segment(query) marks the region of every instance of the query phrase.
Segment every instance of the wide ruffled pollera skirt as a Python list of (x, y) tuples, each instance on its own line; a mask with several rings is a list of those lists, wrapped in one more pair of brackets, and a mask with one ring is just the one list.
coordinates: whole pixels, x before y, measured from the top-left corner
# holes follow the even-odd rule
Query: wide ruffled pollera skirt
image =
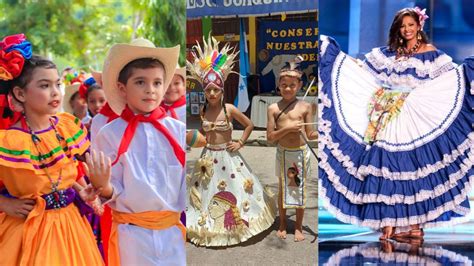
[(470, 210), (468, 197), (474, 178), (474, 156), (472, 148), (474, 144), (473, 121), (474, 98), (468, 89), (473, 76), (472, 60), (446, 73), (411, 90), (407, 95), (397, 98), (402, 100), (395, 113), (383, 113), (390, 116), (376, 132), (370, 132), (375, 138), (367, 142), (368, 131), (371, 120), (369, 105), (381, 88), (374, 77), (341, 51), (336, 42), (328, 37), (323, 36), (321, 45), (319, 111), (319, 188), (326, 207), (335, 217), (343, 222), (379, 229), (385, 226), (396, 226), (398, 231), (407, 231), (410, 225), (420, 224), (422, 228), (451, 224), (464, 221)]
[(1, 254), (0, 265), (104, 265), (104, 263), (94, 238), (93, 233), (85, 217), (80, 214), (77, 207), (73, 204), (67, 206), (59, 209), (45, 210), (44, 201), (39, 196), (36, 206), (30, 213), (27, 220), (10, 216), (0, 212), (0, 248)]
[(261, 185), (260, 181), (251, 171), (249, 167), (238, 152), (229, 153), (225, 148), (226, 144), (220, 145), (208, 145), (203, 151), (201, 157), (196, 163), (193, 173), (187, 176), (187, 199), (186, 216), (187, 236), (192, 243), (201, 246), (228, 246), (241, 243), (269, 228), (273, 224), (276, 214), (276, 201), (273, 193)]

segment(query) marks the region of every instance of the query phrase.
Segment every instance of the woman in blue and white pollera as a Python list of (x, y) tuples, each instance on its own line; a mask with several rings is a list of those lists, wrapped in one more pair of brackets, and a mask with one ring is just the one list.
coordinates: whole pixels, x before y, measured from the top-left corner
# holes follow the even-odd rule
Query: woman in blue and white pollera
[(423, 29), (424, 22), (428, 18), (420, 8), (404, 8), (397, 13), (392, 23), (387, 47), (376, 48), (366, 55), (366, 60), (360, 64), (350, 59), (330, 37), (322, 36), (321, 43), (319, 117), (319, 169), (320, 195), (325, 201), (327, 209), (341, 221), (382, 230), (381, 240), (392, 238), (406, 238), (423, 239), (423, 228), (450, 225), (465, 221), (470, 210), (468, 195), (474, 180), (474, 155), (471, 148), (474, 144), (473, 117), (474, 98), (470, 91), (474, 77), (474, 57), (467, 58), (462, 65), (456, 65), (449, 56), (429, 44)]

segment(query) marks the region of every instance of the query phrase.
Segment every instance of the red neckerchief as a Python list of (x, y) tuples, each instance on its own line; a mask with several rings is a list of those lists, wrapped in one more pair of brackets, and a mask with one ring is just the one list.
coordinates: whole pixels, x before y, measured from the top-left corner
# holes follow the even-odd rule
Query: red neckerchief
[(108, 123), (114, 120), (119, 117), (111, 108), (107, 102), (101, 109), (99, 112), (101, 114), (107, 117), (108, 118), (107, 123)]
[(122, 154), (126, 152), (133, 137), (135, 133), (137, 127), (140, 122), (145, 122), (150, 123), (160, 132), (164, 135), (172, 147), (176, 157), (182, 166), (184, 167), (185, 163), (185, 153), (184, 151), (174, 137), (168, 130), (166, 127), (161, 124), (158, 120), (166, 116), (164, 109), (159, 107), (152, 111), (150, 115), (146, 116), (142, 114), (136, 115), (132, 112), (128, 106), (126, 106), (120, 117), (129, 123), (126, 128), (119, 147), (117, 156), (112, 165), (116, 164)]
[(180, 97), (177, 101), (170, 105), (168, 105), (163, 102), (161, 103), (161, 107), (163, 107), (165, 111), (166, 112), (170, 111), (170, 116), (175, 119), (178, 119), (178, 117), (174, 109), (182, 106), (186, 104), (186, 100), (185, 96)]

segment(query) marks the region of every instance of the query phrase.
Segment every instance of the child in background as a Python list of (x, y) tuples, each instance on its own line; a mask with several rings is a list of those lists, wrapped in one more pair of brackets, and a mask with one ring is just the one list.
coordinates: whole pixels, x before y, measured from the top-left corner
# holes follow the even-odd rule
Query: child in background
[[(173, 75), (178, 60), (179, 46), (171, 48), (156, 48), (149, 40), (138, 39), (129, 44), (116, 44), (109, 50), (102, 74), (102, 78), (107, 100), (113, 111), (122, 115), (103, 127), (93, 141), (94, 149), (101, 151), (99, 157), (94, 150), (91, 156), (87, 156), (88, 175), (94, 187), (103, 189), (101, 195), (109, 200), (108, 204), (112, 210), (113, 221), (111, 235), (109, 240), (108, 265), (186, 265), (185, 245), (185, 227), (179, 222), (180, 214), (185, 208), (185, 179), (184, 175), (185, 153), (183, 148), (185, 143), (185, 124), (166, 115), (160, 104)], [(113, 158), (112, 166), (106, 157)]]
[(63, 104), (63, 110), (68, 113), (72, 114), (81, 120), (82, 124), (86, 125), (86, 126), (90, 124), (92, 117), (88, 109), (86, 97), (87, 88), (84, 84), (86, 79), (84, 75), (79, 75), (74, 77), (71, 81), (67, 80), (67, 84), (64, 89)]
[[(112, 110), (110, 106), (106, 101), (105, 103), (100, 110), (99, 113), (94, 116), (92, 120), (90, 130), (90, 135), (92, 141), (98, 133), (100, 129), (108, 123), (114, 120), (120, 116)], [(98, 84), (102, 87), (103, 87), (102, 82), (102, 73), (92, 71), (92, 75)]]
[(64, 101), (65, 103), (63, 107), (65, 112), (71, 113), (82, 121), (84, 120), (86, 121), (90, 120), (90, 117), (88, 117), (87, 106), (87, 104), (85, 100), (81, 97), (79, 92), (78, 89), (80, 85), (79, 83), (77, 83), (70, 85), (66, 86), (65, 90)]
[(90, 114), (92, 118), (96, 116), (100, 111), (105, 104), (106, 104), (106, 100), (104, 91), (100, 85), (96, 83), (93, 83), (87, 88), (86, 97), (87, 106)]
[(180, 68), (178, 67), (168, 88), (164, 97), (163, 101), (161, 105), (165, 110), (172, 118), (177, 119), (186, 124), (186, 99), (185, 94), (186, 90), (185, 85), (186, 81), (186, 68), (184, 67)]
[[(310, 155), (309, 148), (303, 138), (316, 139), (317, 133), (311, 125), (314, 119), (311, 104), (297, 99), (296, 95), (302, 86), (302, 82), (301, 78), (303, 73), (299, 68), (299, 63), (303, 60), (298, 56), (295, 61), (288, 64), (280, 70), (279, 87), (282, 98), (279, 102), (269, 105), (267, 113), (268, 118), (267, 127), (267, 140), (273, 142), (278, 142), (275, 169), (279, 182), (280, 187), (279, 194), (279, 213), (280, 225), (276, 236), (282, 239), (286, 239), (286, 208), (296, 208), (296, 224), (294, 242), (303, 241), (305, 237), (302, 232), (302, 225), (306, 200), (306, 179), (309, 175), (310, 165)], [(297, 187), (293, 186), (297, 182), (291, 182), (292, 176), (288, 176), (288, 172), (292, 175), (293, 171), (287, 171), (291, 167), (296, 168), (300, 181)], [(308, 123), (304, 126), (301, 124)]]

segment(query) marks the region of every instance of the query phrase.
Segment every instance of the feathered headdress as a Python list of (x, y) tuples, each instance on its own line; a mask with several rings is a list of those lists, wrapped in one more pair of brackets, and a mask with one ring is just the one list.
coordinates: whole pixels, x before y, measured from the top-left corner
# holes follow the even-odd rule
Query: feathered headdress
[(301, 55), (297, 55), (292, 61), (287, 62), (285, 66), (280, 70), (280, 78), (286, 76), (295, 77), (299, 79), (301, 79), (303, 74), (303, 72), (300, 67), (300, 63), (304, 61), (304, 59)]
[(234, 51), (235, 49), (230, 47), (228, 42), (219, 52), (219, 42), (209, 34), (208, 40), (203, 38), (204, 49), (202, 49), (198, 42), (193, 48), (197, 52), (191, 51), (194, 58), (194, 62), (187, 61), (186, 64), (191, 76), (200, 81), (204, 89), (208, 88), (210, 85), (214, 85), (219, 88), (224, 89), (224, 82), (229, 74), (233, 72), (232, 69), (234, 65), (234, 59), (238, 53)]

